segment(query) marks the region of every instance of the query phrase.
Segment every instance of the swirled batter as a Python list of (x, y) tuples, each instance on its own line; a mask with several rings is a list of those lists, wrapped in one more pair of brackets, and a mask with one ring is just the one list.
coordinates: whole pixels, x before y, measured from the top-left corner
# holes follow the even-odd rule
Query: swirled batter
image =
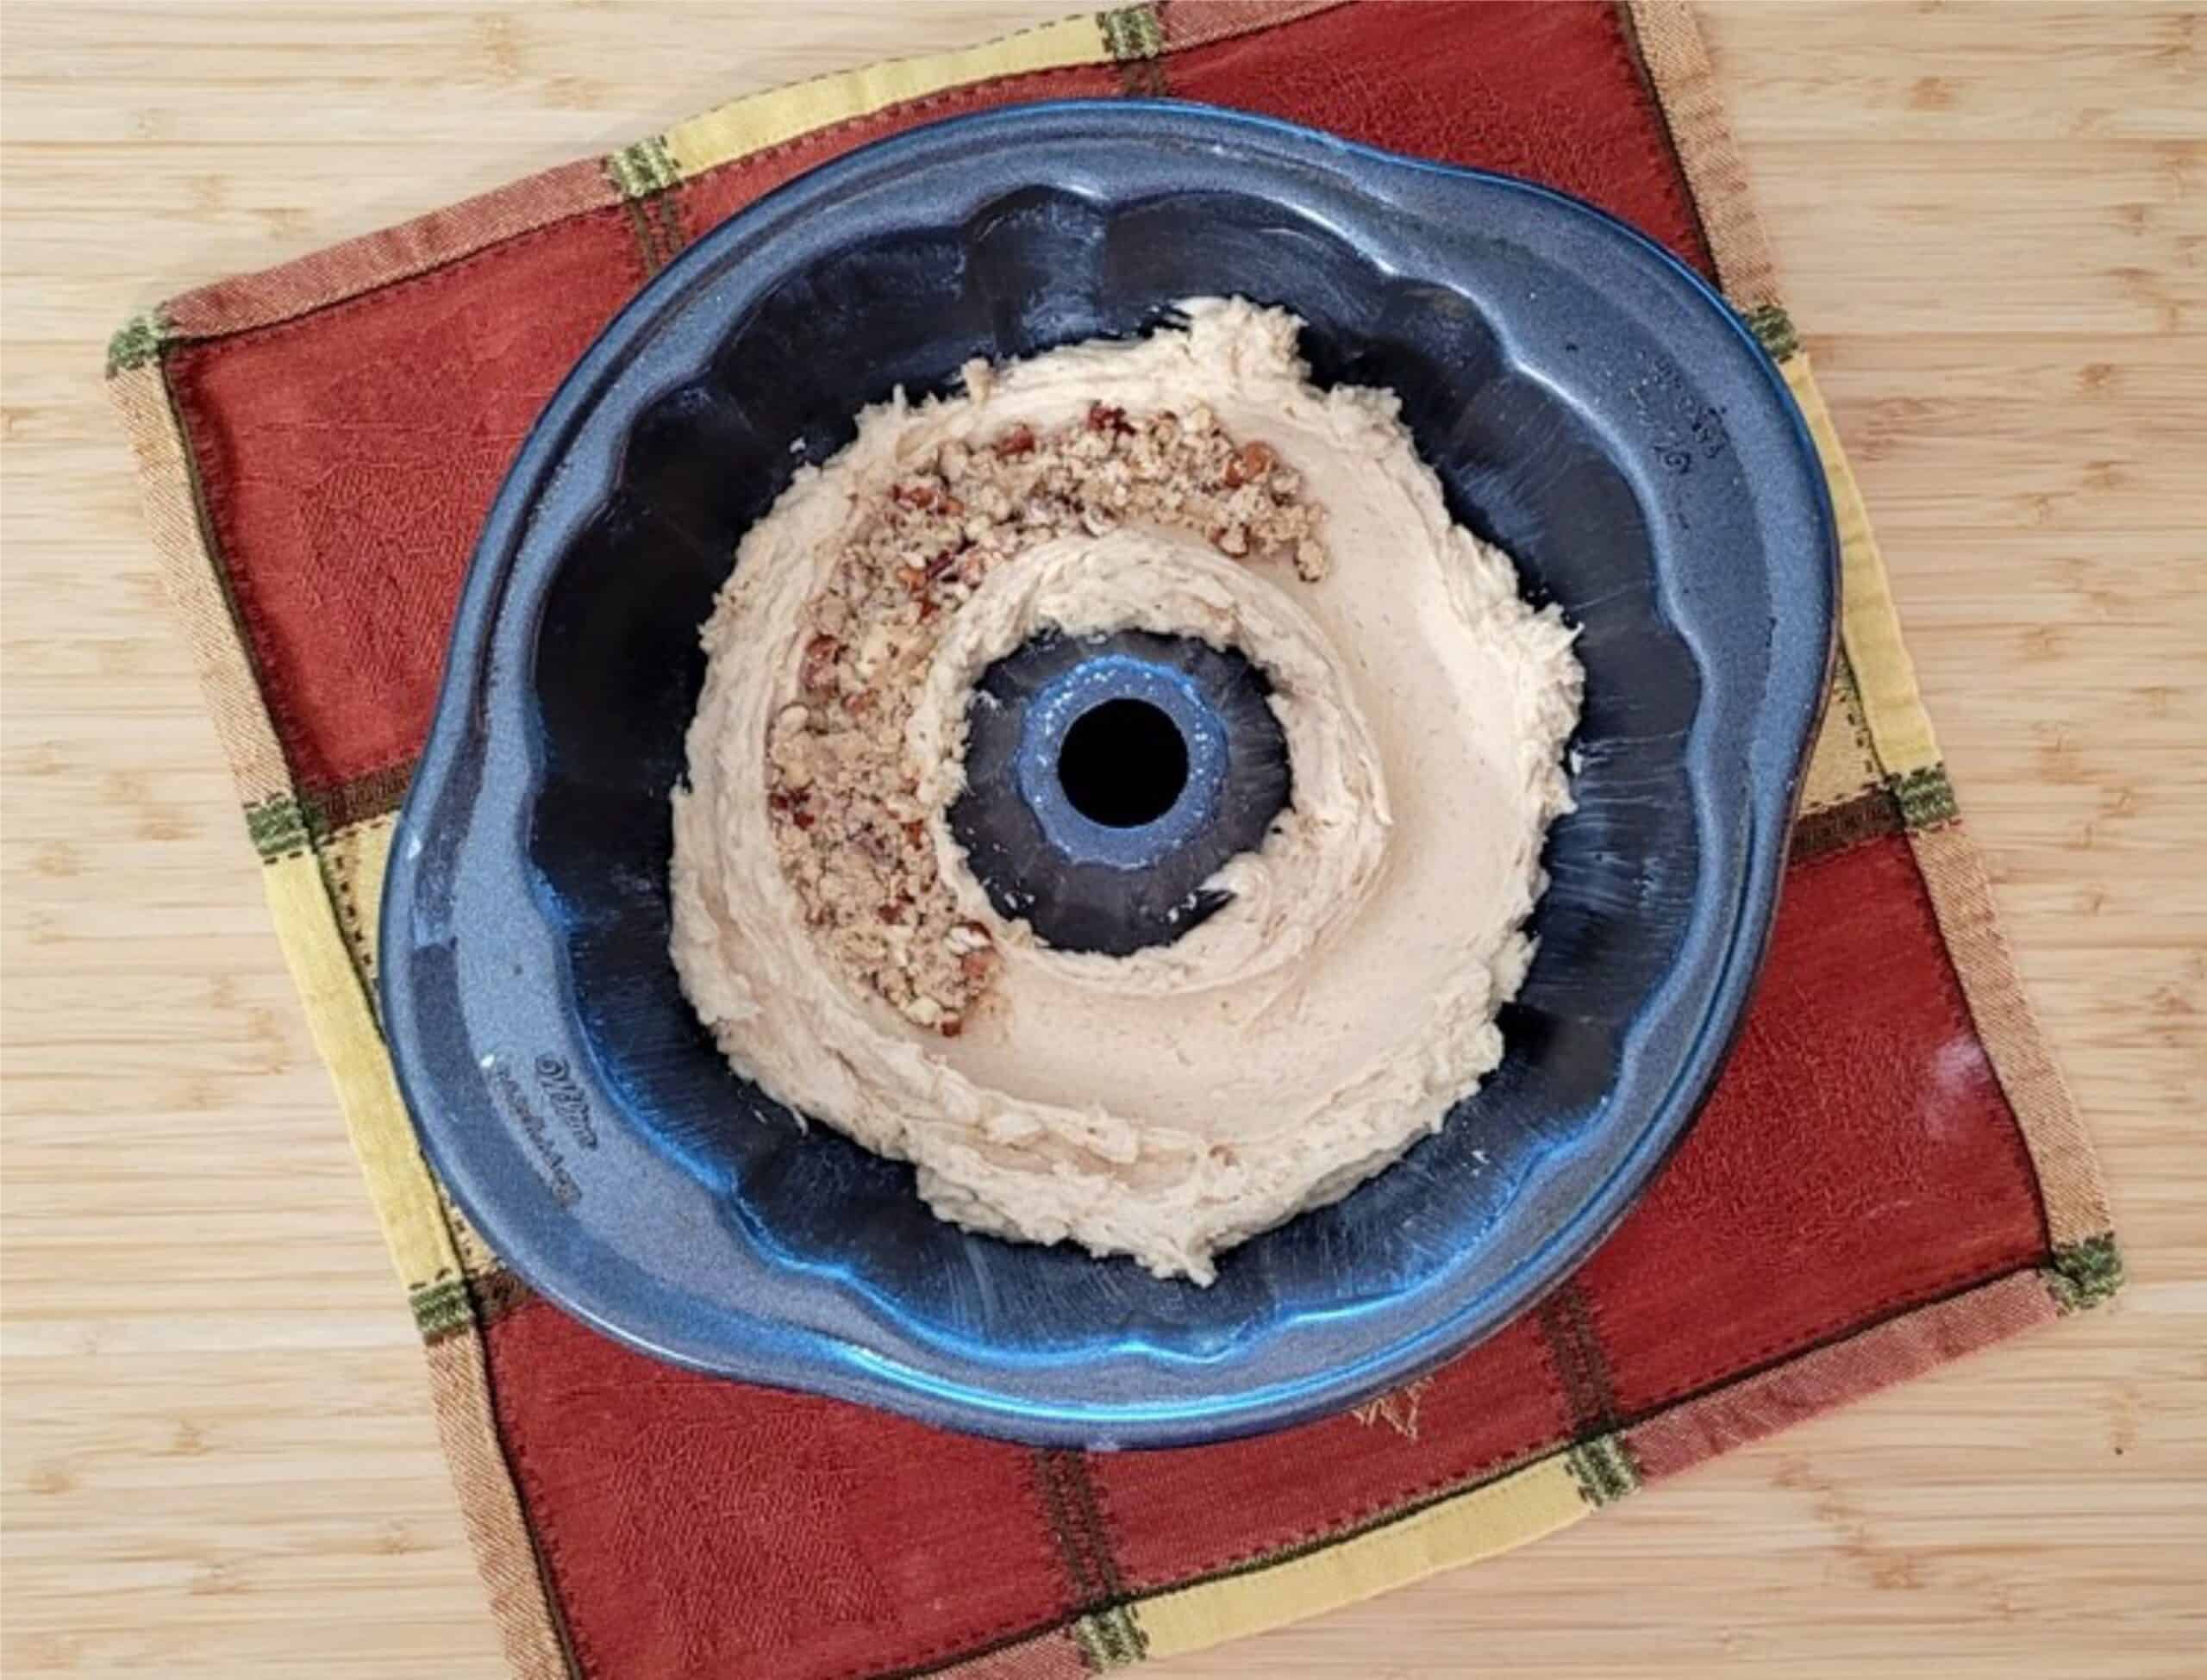
[[(1501, 1059), (1495, 1015), (1523, 979), (1544, 829), (1570, 803), (1561, 754), (1577, 719), (1581, 677), (1560, 615), (1525, 603), (1509, 558), (1454, 524), (1385, 390), (1311, 386), (1285, 313), (1216, 298), (1185, 305), (1186, 327), (968, 372), (963, 396), (867, 410), (849, 447), (797, 479), (747, 536), (703, 636), (710, 664), (674, 809), (674, 959), (689, 997), (736, 1069), (789, 1105), (916, 1168), (921, 1192), (941, 1216), (1003, 1235), (1132, 1255), (1156, 1272), (1209, 1281), (1219, 1250), (1353, 1188), (1434, 1128)], [(1050, 628), (1073, 634), (1139, 628), (1235, 648), (1265, 672), (1291, 762), (1292, 798), (1260, 849), (1234, 857), (1210, 884), (1231, 902), (1178, 940), (1121, 957), (1053, 949), (993, 909), (949, 829), (974, 681), (993, 663)]]

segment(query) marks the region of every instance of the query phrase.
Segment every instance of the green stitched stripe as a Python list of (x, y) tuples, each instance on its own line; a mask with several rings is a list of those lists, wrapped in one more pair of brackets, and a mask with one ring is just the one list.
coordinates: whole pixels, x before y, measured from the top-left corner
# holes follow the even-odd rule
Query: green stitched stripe
[(271, 863), (297, 854), (309, 844), (305, 816), (297, 801), (287, 796), (277, 796), (245, 808), (245, 818), (249, 835), (264, 862)]
[(625, 147), (604, 159), (604, 172), (626, 199), (639, 199), (676, 185), (680, 177), (664, 138), (653, 136)]
[(2066, 1313), (2097, 1307), (2116, 1293), (2124, 1281), (2123, 1264), (2112, 1233), (2085, 1239), (2055, 1250), (2042, 1275), (2060, 1308)]
[(1076, 1619), (1070, 1626), (1068, 1630), (1082, 1660), (1083, 1667), (1091, 1672), (1098, 1672), (1117, 1665), (1105, 1651), (1093, 1617), (1085, 1615)]
[(1588, 1504), (1598, 1508), (1625, 1496), (1640, 1486), (1640, 1477), (1622, 1436), (1610, 1433), (1572, 1446), (1566, 1456), (1567, 1466)]
[(1782, 361), (1795, 354), (1800, 347), (1797, 333), (1783, 307), (1772, 303), (1759, 306), (1748, 312), (1745, 318), (1747, 326), (1773, 359)]
[(411, 1295), (410, 1304), (419, 1333), (426, 1340), (434, 1340), (466, 1327), (473, 1319), (473, 1309), (466, 1283), (461, 1279), (450, 1279), (419, 1289)]
[(347, 828), (391, 815), (400, 807), (411, 778), (414, 765), (409, 762), (370, 773), (314, 795), (277, 795), (246, 809), (248, 832), (265, 863), (291, 857)]
[(1118, 1607), (1080, 1616), (1069, 1630), (1086, 1666), (1093, 1672), (1127, 1667), (1141, 1661), (1147, 1647), (1132, 1611), (1126, 1607)]
[(685, 241), (666, 192), (678, 183), (678, 171), (663, 138), (656, 136), (635, 143), (605, 158), (603, 166), (610, 180), (620, 192), (635, 235), (647, 275), (656, 273), (677, 255)]
[(1097, 22), (1109, 50), (1116, 62), (1157, 58), (1163, 53), (1166, 42), (1162, 28), (1152, 5), (1140, 3), (1099, 13)]
[(421, 1335), (431, 1342), (471, 1326), (486, 1327), (530, 1298), (526, 1288), (501, 1270), (472, 1281), (463, 1277), (449, 1278), (415, 1289), (410, 1296), (410, 1305)]
[(106, 372), (109, 377), (155, 360), (170, 335), (169, 325), (159, 309), (156, 309), (136, 315), (114, 333), (109, 343), (106, 357)]
[(1930, 828), (1955, 820), (1959, 814), (1950, 782), (1941, 766), (1935, 765), (1910, 772), (1898, 779), (1893, 787), (1906, 826), (1912, 830)]

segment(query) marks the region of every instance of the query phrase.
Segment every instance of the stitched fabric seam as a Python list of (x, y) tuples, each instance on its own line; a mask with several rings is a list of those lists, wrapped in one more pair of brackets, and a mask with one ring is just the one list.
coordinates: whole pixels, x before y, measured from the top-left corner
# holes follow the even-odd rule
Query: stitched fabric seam
[(624, 196), (622, 203), (646, 278), (649, 278), (662, 265), (656, 249), (652, 228), (644, 214), (641, 201)]
[(1872, 766), (1873, 778), (1881, 783), (1887, 773), (1869, 732), (1856, 672), (1842, 642), (1835, 650), (1835, 680), (1845, 705), (1846, 713), (1861, 761)]
[(665, 261), (670, 263), (684, 251), (691, 241), (691, 237), (683, 222), (680, 198), (671, 185), (646, 203), (646, 213), (654, 217), (658, 224), (665, 252)]
[(909, 1662), (886, 1671), (865, 1664), (841, 1668), (827, 1677), (825, 1680), (928, 1680), (928, 1677), (942, 1675), (962, 1665), (999, 1652), (1062, 1636), (1069, 1638), (1073, 1621), (1063, 1616), (1044, 1621), (1010, 1622), (972, 1644), (938, 1640)]
[(325, 886), (337, 915), (339, 930), (366, 997), (378, 1034), (382, 1027), (378, 991), (369, 962), (368, 925), (359, 905), (359, 894), (351, 860), (342, 857), (337, 847), (326, 844), (316, 850), (322, 865)]
[[(1072, 11), (972, 43), (966, 51), (982, 53), (1084, 18), (1095, 19), (1097, 13)], [(668, 134), (691, 123), (706, 121), (756, 95), (739, 97), (691, 114), (646, 140), (665, 143)], [(852, 72), (848, 70), (830, 70), (792, 83), (780, 84), (759, 91), (786, 94), (835, 82)], [(920, 62), (938, 55), (922, 53), (871, 61), (860, 69), (876, 70)], [(1007, 72), (988, 80), (1016, 79), (1020, 75), (1053, 72), (1059, 70), (1095, 68), (1094, 65), (1047, 66), (1041, 71)], [(977, 83), (958, 84), (961, 87), (982, 85)]]
[(553, 1542), (549, 1531), (531, 1518), (528, 1482), (529, 1474), (519, 1446), (503, 1428), (497, 1404), (498, 1378), (487, 1338), (478, 1333), (472, 1336), (472, 1356), (477, 1360), (483, 1388), (483, 1402), (491, 1422), (490, 1446), (504, 1467), (520, 1515), (524, 1539), (529, 1549), (546, 1617), (571, 1680), (590, 1680), (586, 1658), (566, 1615), (564, 1601), (553, 1574)]
[(891, 117), (933, 109), (941, 105), (966, 102), (978, 95), (1016, 82), (1085, 77), (1114, 67), (1109, 61), (1007, 72), (879, 107), (868, 112), (841, 119), (735, 158), (724, 159), (684, 178), (677, 190), (696, 185), (729, 170), (751, 166), (778, 157), (827, 136)]
[(1895, 1292), (1866, 1310), (1860, 1321), (1836, 1315), (1793, 1338), (1772, 1340), (1741, 1356), (1738, 1363), (1729, 1369), (1710, 1369), (1696, 1377), (1666, 1389), (1620, 1417), (1620, 1429), (1637, 1428), (1679, 1404), (1716, 1392), (1829, 1346), (1874, 1330), (1900, 1316), (2018, 1274), (2036, 1271), (2045, 1262), (2041, 1258), (1997, 1264), (1991, 1271), (1980, 1271), (1976, 1266), (1959, 1268), (1931, 1284)]
[(497, 1373), (486, 1338), (482, 1340), (486, 1396), (497, 1427), (495, 1433), (499, 1448), (508, 1463), (523, 1508), (524, 1522), (544, 1577), (547, 1604), (563, 1648), (572, 1656), (579, 1680), (605, 1680), (605, 1675), (579, 1625), (571, 1625), (563, 1610), (568, 1598), (561, 1579), (569, 1573), (553, 1527), (531, 1513), (544, 1507), (542, 1484), (527, 1451), (504, 1426), (497, 1402)]
[(1916, 833), (1910, 832), (1905, 859), (1923, 912), (1929, 917), (1951, 995), (1945, 999), (1949, 1026), (1974, 1043), (1984, 1059), (1986, 1076), (1998, 1094), (2008, 1122), (2004, 1129), (2009, 1143), (2011, 1161), (2029, 1189), (2037, 1217), (2040, 1249), (2049, 1256), (2053, 1251), (2052, 1221), (2046, 1205), (2046, 1195), (2016, 1103), (2004, 1082), (1974, 1015), (1960, 966), (1947, 940), (1937, 896), (1916, 850)]
[(1848, 798), (1797, 817), (1788, 840), (1787, 871), (1851, 853), (1866, 844), (1910, 832), (1904, 816), (1888, 789), (1872, 785)]
[(1075, 1452), (1066, 1462), (1066, 1490), (1071, 1512), (1088, 1547), (1103, 1598), (1110, 1602), (1121, 1596), (1124, 1588), (1113, 1552), (1110, 1536), (1097, 1493), (1092, 1470), (1085, 1454)]
[(1297, 1528), (1281, 1539), (1261, 1546), (1245, 1546), (1226, 1552), (1170, 1579), (1139, 1584), (1131, 1590), (1134, 1603), (1217, 1578), (1282, 1562), (1387, 1526), (1459, 1494), (1472, 1491), (1514, 1470), (1541, 1461), (1565, 1449), (1575, 1437), (1544, 1431), (1501, 1452), (1480, 1458), (1469, 1466), (1421, 1482), (1387, 1498), (1362, 1503), (1316, 1526)]
[[(303, 834), (309, 826), (316, 825), (328, 839), (341, 838), (362, 827), (389, 819), (400, 809), (419, 756), (410, 754), (391, 763), (311, 790), (295, 786), (291, 791), (269, 796), (244, 808), (250, 825), (258, 811), (264, 824), (272, 824), (279, 834), (288, 824), (297, 824)], [(351, 800), (361, 799), (357, 809), (349, 808)]]
[(1863, 851), (1885, 841), (1908, 840), (1910, 832), (1903, 827), (1895, 827), (1863, 836), (1858, 840), (1830, 848), (1816, 851), (1804, 856), (1790, 857), (1785, 871), (1788, 879), (1796, 872), (1821, 870), (1832, 864), (1853, 858)]
[(1172, 40), (1171, 19), (1179, 8), (1179, 0), (1155, 0), (1154, 8), (1166, 39), (1165, 55), (1184, 53), (1285, 28), (1342, 8), (1349, 0), (1308, 0), (1301, 7), (1247, 26), (1222, 22), (1207, 33), (1191, 34), (1179, 40)]
[[(1984, 1057), (1986, 1073), (2000, 1098), (2008, 1122), (2004, 1128), (2012, 1153), (2030, 1190), (2037, 1219), (2041, 1248), (2050, 1256), (2054, 1251), (2052, 1219), (2046, 1193), (2016, 1102), (2007, 1088), (1976, 1018), (1959, 964), (1948, 943), (1938, 897), (1916, 851), (1916, 833), (1909, 834), (1908, 863), (1924, 909), (1938, 937), (1940, 953), (1954, 992), (1949, 1009), (1949, 1021), (1967, 1034)], [(1959, 812), (1951, 821), (1959, 822)]]
[(1708, 275), (1722, 285), (1721, 272), (1699, 203), (1671, 129), (1669, 114), (1647, 67), (1629, 11), (1629, 0), (1614, 0), (1604, 9), (1612, 56), (1623, 68), (1643, 108), (1654, 115), (1654, 136), (1642, 141), (1641, 161), (1672, 184), (1668, 197), (1682, 203)]
[[(1514, 1463), (1526, 1462), (1545, 1447), (1569, 1439), (1568, 1427), (1562, 1435), (1547, 1430), (1491, 1455), (1458, 1466), (1413, 1488), (1397, 1497), (1416, 1498), (1454, 1484), (1473, 1484), (1478, 1478), (1489, 1477)], [(1533, 1377), (1542, 1384), (1547, 1398), (1557, 1415), (1569, 1418), (1571, 1399), (1557, 1378), (1550, 1361), (1543, 1356), (1531, 1363)], [(1347, 1514), (1351, 1521), (1388, 1508), (1385, 1501)], [(1176, 1589), (1169, 1587), (1136, 1587), (1137, 1596)], [(1261, 1552), (1247, 1554), (1260, 1557)]]
[(166, 347), (156, 365), (162, 391), (178, 439), (178, 451), (199, 530), (201, 554), (223, 603), (233, 640), (259, 703), (268, 715), (271, 732), (281, 753), (286, 783), (296, 787), (296, 779), (257, 649), (253, 646), (245, 609), (222, 555), (222, 534), (185, 403), (178, 389)]
[(1070, 1516), (1059, 1470), (1063, 1454), (1060, 1449), (1037, 1449), (1031, 1461), (1035, 1481), (1041, 1496), (1047, 1525), (1056, 1539), (1062, 1564), (1074, 1594), (1069, 1608), (1074, 1619), (1101, 1600), (1098, 1584), (1090, 1571), (1089, 1561)]
[(1466, 1476), (1426, 1483), (1395, 1502), (1362, 1508), (1347, 1518), (1318, 1527), (1301, 1530), (1270, 1546), (1241, 1551), (1166, 1583), (1137, 1589), (1131, 1601), (1138, 1609), (1141, 1602), (1212, 1583), (1268, 1570), (1394, 1527), (1437, 1506), (1495, 1484), (1511, 1475), (1560, 1458), (1577, 1444), (1575, 1436), (1547, 1437), (1515, 1454), (1487, 1462)]
[(435, 284), (500, 256), (550, 240), (576, 223), (622, 215), (624, 206), (617, 202), (569, 212), (543, 224), (522, 230), (416, 271), (374, 282), (347, 296), (308, 306), (293, 314), (232, 332), (200, 335), (181, 334), (170, 340), (165, 351), (253, 342), (315, 322), (341, 318), (398, 292), (432, 290)]

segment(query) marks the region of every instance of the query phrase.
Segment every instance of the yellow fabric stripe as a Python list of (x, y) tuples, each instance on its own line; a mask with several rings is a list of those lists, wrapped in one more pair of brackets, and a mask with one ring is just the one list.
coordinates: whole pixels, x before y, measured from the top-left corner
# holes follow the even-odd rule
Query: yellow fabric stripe
[(1885, 571), (1854, 478), (1804, 353), (1796, 353), (1783, 364), (1783, 372), (1806, 419), (1826, 472), (1842, 548), (1841, 636), (1857, 680), (1865, 722), (1885, 771), (1894, 778), (1939, 765), (1939, 751), (1920, 697), (1887, 583)]
[(1879, 778), (1879, 766), (1869, 751), (1854, 697), (1843, 678), (1835, 677), (1804, 782), (1799, 813), (1804, 816), (1847, 803), (1875, 787)]
[(440, 1202), (441, 1214), (465, 1275), (471, 1278), (483, 1278), (498, 1269), (502, 1264), (438, 1180), (432, 1181)]
[(375, 966), (379, 931), (379, 912), (385, 871), (397, 821), (395, 814), (365, 821), (342, 830), (323, 842), (322, 849), (328, 867), (349, 896), (359, 952), (372, 972)]
[(735, 100), (670, 129), (663, 138), (680, 177), (686, 178), (820, 128), (975, 81), (1048, 69), (1111, 62), (1111, 56), (1094, 13), (1066, 18), (961, 51), (881, 63)]
[(279, 938), (318, 1050), (331, 1071), (355, 1152), (361, 1164), (388, 1246), (408, 1290), (458, 1276), (458, 1261), (440, 1211), (438, 1198), (397, 1088), (388, 1058), (354, 972), (314, 856), (305, 852), (265, 866), (264, 884)]
[(1430, 1575), (1514, 1549), (1572, 1524), (1590, 1511), (1560, 1454), (1387, 1527), (1278, 1564), (1144, 1600), (1133, 1607), (1154, 1658), (1181, 1654), (1322, 1614)]

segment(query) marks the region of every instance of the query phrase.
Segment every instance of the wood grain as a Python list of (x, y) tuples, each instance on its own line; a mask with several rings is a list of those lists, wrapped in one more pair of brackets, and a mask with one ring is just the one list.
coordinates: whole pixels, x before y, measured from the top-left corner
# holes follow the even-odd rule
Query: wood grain
[[(1801, 322), (1878, 519), (1929, 703), (2035, 998), (2107, 1159), (2135, 1282), (2119, 1305), (1741, 1453), (1545, 1545), (1246, 1646), (1158, 1669), (1171, 1677), (1699, 1675), (1725, 1658), (1836, 1677), (1905, 1658), (1942, 1676), (2200, 1674), (2207, 1641), (2207, 909), (2200, 882), (2207, 821), (2207, 25), (2197, 9), (1934, 4), (1728, 5), (1708, 25)], [(4, 1470), (5, 1670), (9, 1675), (494, 1677), (501, 1671), (427, 1414), (419, 1354), (261, 908), (254, 864), (140, 525), (125, 451), (97, 387), (103, 336), (131, 310), (202, 278), (282, 259), (634, 135), (738, 91), (906, 50), (945, 47), (1055, 13), (1065, 2), (396, 4), (9, 0), (3, 11), (5, 210), (0, 661), (4, 661)]]

